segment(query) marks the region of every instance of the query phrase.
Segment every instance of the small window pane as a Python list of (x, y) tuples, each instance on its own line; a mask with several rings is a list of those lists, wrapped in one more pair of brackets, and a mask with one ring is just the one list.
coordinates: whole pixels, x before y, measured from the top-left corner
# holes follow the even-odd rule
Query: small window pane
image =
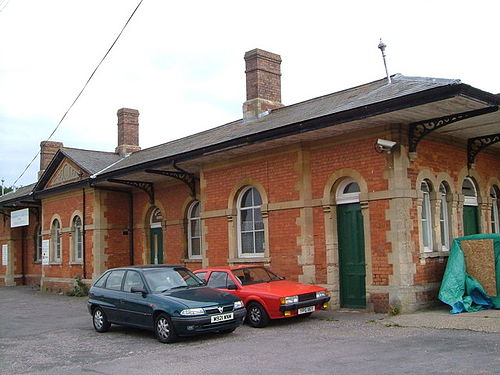
[(195, 203), (191, 211), (191, 218), (196, 218), (200, 216), (199, 203), (198, 201), (197, 203)]
[(191, 255), (193, 256), (197, 256), (201, 255), (201, 243), (200, 238), (193, 238), (191, 244), (192, 245), (191, 250)]
[(253, 213), (251, 209), (244, 209), (246, 210), (241, 210), (241, 230), (244, 231), (249, 231), (253, 230)]
[(248, 189), (244, 194), (241, 201), (241, 207), (252, 207), (253, 205), (252, 193), (252, 189)]
[(193, 237), (197, 237), (200, 236), (200, 221), (198, 220), (192, 220), (191, 223), (191, 234)]
[(254, 206), (258, 206), (262, 205), (262, 202), (260, 194), (255, 188), (250, 189), (253, 191), (253, 204)]
[(260, 231), (255, 233), (255, 252), (258, 253), (264, 253), (264, 232), (262, 231)]
[(462, 194), (466, 195), (464, 196), (469, 196), (474, 197), (476, 196), (476, 192), (473, 184), (471, 180), (467, 178), (467, 179), (464, 180), (462, 187)]
[(253, 241), (253, 233), (251, 232), (249, 233), (243, 233), (241, 234), (242, 246), (242, 253), (248, 254), (254, 252)]
[(120, 270), (118, 271), (112, 271), (106, 282), (106, 287), (107, 289), (116, 290), (121, 290), (121, 286), (123, 278), (125, 272), (124, 270)]
[(349, 193), (353, 193), (360, 192), (360, 189), (358, 184), (354, 182), (351, 182), (345, 187), (343, 193), (345, 194)]

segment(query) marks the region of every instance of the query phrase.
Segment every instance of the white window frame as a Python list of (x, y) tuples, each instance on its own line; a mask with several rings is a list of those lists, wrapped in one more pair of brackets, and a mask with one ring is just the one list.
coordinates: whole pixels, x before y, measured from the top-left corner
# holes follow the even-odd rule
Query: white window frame
[(35, 237), (35, 254), (34, 261), (37, 262), (41, 262), (42, 258), (42, 230), (41, 225), (38, 225), (36, 230)]
[(490, 194), (492, 199), (491, 212), (491, 225), (492, 233), (500, 233), (500, 226), (499, 217), (498, 204), (499, 198), (498, 189), (495, 185), (491, 187), (491, 191)]
[[(201, 209), (201, 203), (198, 201), (194, 201), (190, 206), (188, 212), (188, 218), (187, 222), (188, 228), (187, 232), (188, 236), (188, 259), (202, 259), (202, 236), (201, 215), (201, 210), (199, 210), (200, 216), (193, 217), (193, 211), (197, 205)], [(193, 248), (192, 243), (194, 239), (199, 239), (200, 247), (200, 255), (193, 254)], [(199, 228), (199, 236), (194, 236), (191, 229), (193, 222), (198, 222)]]
[[(477, 199), (478, 194), (476, 185), (474, 181), (474, 180), (469, 177), (466, 177), (463, 182), (462, 185), (462, 193), (464, 196), (464, 205), (467, 206), (478, 206), (478, 197)], [(463, 187), (466, 181), (470, 182), (473, 188), (474, 192), (474, 196), (469, 196), (465, 195), (463, 191)]]
[[(162, 214), (160, 209), (156, 207), (151, 211), (150, 220), (150, 228), (161, 228), (162, 226), (163, 215)], [(162, 217), (161, 221), (155, 222), (153, 222), (153, 219), (157, 211), (159, 211)]]
[(360, 200), (360, 191), (356, 192), (348, 193), (344, 193), (344, 191), (348, 185), (352, 183), (356, 184), (358, 187), (358, 191), (359, 189), (359, 185), (354, 179), (350, 178), (346, 178), (340, 183), (337, 189), (336, 198), (336, 202), (337, 204), (341, 204), (358, 203)]
[[(61, 226), (60, 220), (56, 218), (52, 221), (51, 230), (51, 243), (52, 263), (61, 263), (62, 259)], [(57, 228), (56, 224), (57, 222)]]
[[(73, 249), (72, 250), (73, 262), (77, 263), (81, 263), (83, 260), (83, 226), (81, 217), (77, 215), (73, 218), (72, 223), (72, 245)], [(80, 225), (78, 227), (76, 224), (77, 219), (80, 221)], [(80, 248), (81, 252), (79, 255), (78, 253)]]
[[(432, 228), (432, 215), (430, 201), (430, 195), (431, 187), (428, 181), (425, 180), (421, 182), (420, 188), (422, 195), (422, 206), (420, 218), (422, 231), (422, 235), (421, 236), (424, 252), (432, 252), (433, 241)], [(421, 188), (424, 183), (427, 187), (427, 192)], [(427, 232), (428, 244), (425, 243), (425, 232)], [(427, 213), (427, 217), (424, 217), (424, 213)]]
[[(439, 220), (440, 224), (441, 244), (442, 251), (449, 251), (450, 247), (450, 225), (449, 216), (448, 209), (449, 211), (448, 198), (448, 189), (444, 183), (441, 183), (439, 187), (440, 207), (440, 215)], [(444, 244), (443, 241), (443, 236), (444, 238)]]
[[(265, 257), (266, 243), (265, 228), (265, 224), (263, 219), (263, 229), (254, 230), (256, 229), (250, 230), (242, 231), (241, 224), (241, 212), (244, 210), (252, 210), (253, 226), (255, 228), (255, 219), (253, 215), (253, 210), (258, 208), (261, 212), (262, 217), (262, 206), (260, 205), (249, 206), (242, 209), (241, 205), (243, 196), (250, 190), (254, 189), (256, 193), (258, 193), (261, 198), (262, 203), (262, 196), (256, 188), (252, 186), (246, 186), (240, 193), (238, 197), (237, 204), (237, 226), (238, 248), (238, 256), (241, 258), (261, 258)], [(242, 253), (242, 234), (245, 233), (249, 233), (249, 232), (253, 233), (253, 241), (254, 253)], [(255, 248), (256, 241), (255, 240), (255, 233), (262, 232), (263, 238), (263, 251), (258, 253)]]

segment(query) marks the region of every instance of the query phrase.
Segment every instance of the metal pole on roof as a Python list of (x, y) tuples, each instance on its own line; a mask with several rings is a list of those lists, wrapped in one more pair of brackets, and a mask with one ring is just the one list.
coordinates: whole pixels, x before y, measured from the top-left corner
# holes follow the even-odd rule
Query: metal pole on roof
[(381, 51), (383, 59), (385, 70), (387, 78), (389, 84), (391, 83), (391, 79), (389, 74), (388, 71), (386, 60), (385, 50), (386, 46), (382, 41), (381, 37), (380, 40), (378, 47)]
[(1, 180), (1, 192), (2, 192), (1, 194), (3, 197), (4, 193), (4, 181), (6, 180), (2, 179)]

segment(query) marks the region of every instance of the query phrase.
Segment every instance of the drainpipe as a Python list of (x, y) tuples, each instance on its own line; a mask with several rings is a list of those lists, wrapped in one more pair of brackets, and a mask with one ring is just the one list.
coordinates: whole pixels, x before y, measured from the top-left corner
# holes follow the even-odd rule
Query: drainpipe
[(21, 236), (21, 265), (22, 281), (22, 285), (26, 285), (25, 268), (25, 254), (26, 248), (25, 244), (26, 232), (26, 227), (22, 227)]
[(82, 205), (83, 203), (82, 214), (83, 218), (82, 219), (82, 263), (83, 261), (82, 268), (82, 279), (86, 279), (87, 278), (86, 271), (86, 239), (85, 241), (86, 235), (85, 228), (86, 206), (86, 201), (85, 188), (82, 188)]
[(134, 241), (133, 220), (133, 194), (132, 192), (128, 192), (129, 209), (128, 222), (129, 247), (129, 261), (130, 265), (134, 265)]

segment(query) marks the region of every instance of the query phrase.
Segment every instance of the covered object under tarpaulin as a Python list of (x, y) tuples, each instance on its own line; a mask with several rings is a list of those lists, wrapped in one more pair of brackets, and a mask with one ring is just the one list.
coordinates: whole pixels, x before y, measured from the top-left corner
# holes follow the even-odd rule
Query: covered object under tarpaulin
[(439, 294), (439, 299), (452, 307), (451, 313), (469, 312), (492, 308), (500, 309), (500, 234), (478, 234), (457, 238), (453, 242)]

